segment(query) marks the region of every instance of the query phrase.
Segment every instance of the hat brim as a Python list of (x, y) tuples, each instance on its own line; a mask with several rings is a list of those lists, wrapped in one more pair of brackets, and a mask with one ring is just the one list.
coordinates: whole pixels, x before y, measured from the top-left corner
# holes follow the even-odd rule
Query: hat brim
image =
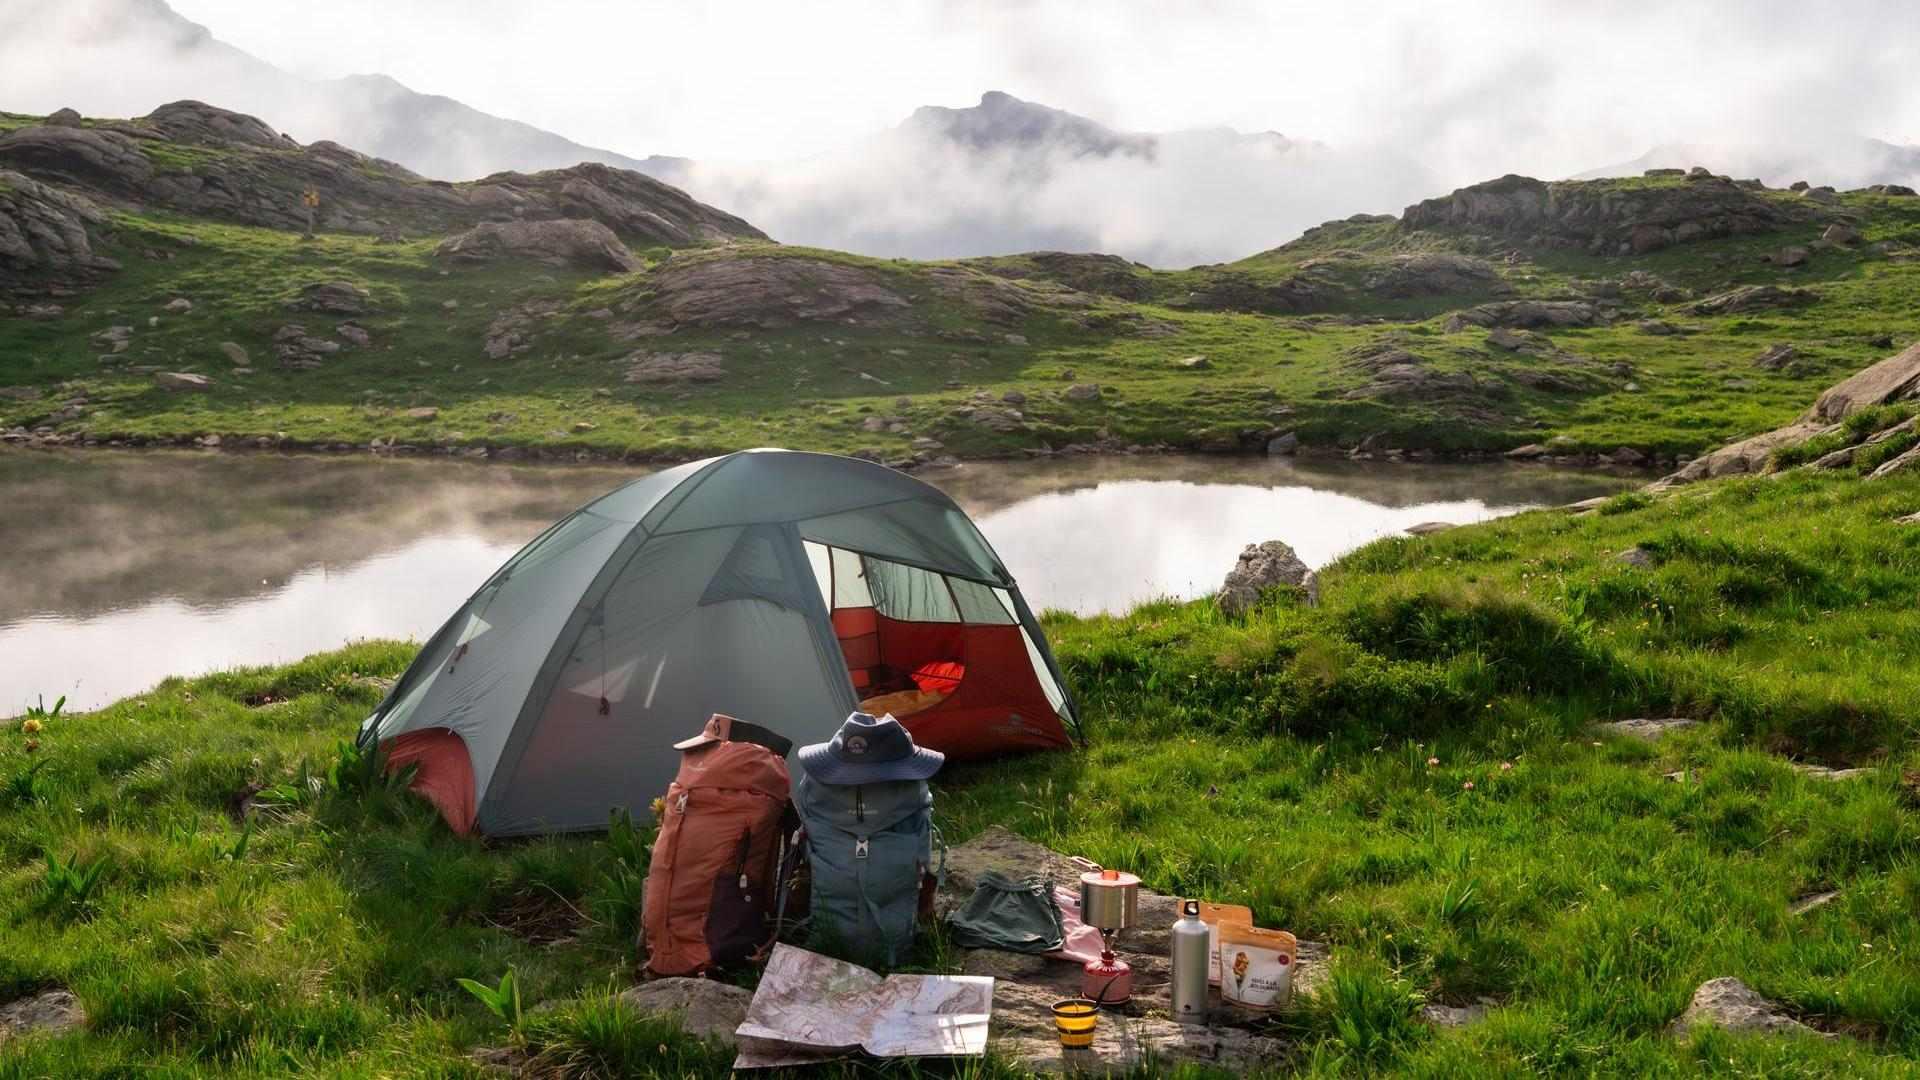
[(831, 743), (817, 743), (800, 747), (796, 756), (809, 777), (821, 783), (842, 786), (893, 781), (926, 780), (936, 774), (943, 765), (945, 754), (917, 746), (908, 757), (883, 762), (855, 763), (844, 762), (831, 753)]
[(672, 747), (679, 751), (688, 751), (725, 740), (715, 735), (711, 735), (703, 731), (701, 734), (673, 743)]

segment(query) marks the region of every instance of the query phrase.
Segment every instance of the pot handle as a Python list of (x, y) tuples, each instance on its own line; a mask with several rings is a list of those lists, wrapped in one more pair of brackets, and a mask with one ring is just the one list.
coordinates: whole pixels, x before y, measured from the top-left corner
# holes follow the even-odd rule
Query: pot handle
[(1103, 869), (1098, 863), (1080, 856), (1069, 856), (1066, 861), (1085, 872), (1097, 872)]

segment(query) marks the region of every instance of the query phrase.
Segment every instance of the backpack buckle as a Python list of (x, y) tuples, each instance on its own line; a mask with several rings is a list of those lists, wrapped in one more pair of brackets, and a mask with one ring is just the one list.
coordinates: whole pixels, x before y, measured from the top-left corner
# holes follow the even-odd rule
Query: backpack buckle
[(864, 859), (869, 857), (869, 841), (864, 836), (856, 839), (854, 854), (855, 859)]

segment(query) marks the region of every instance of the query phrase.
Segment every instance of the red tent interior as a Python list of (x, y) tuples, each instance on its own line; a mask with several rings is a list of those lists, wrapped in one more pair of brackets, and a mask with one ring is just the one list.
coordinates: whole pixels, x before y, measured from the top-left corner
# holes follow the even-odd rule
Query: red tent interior
[[(907, 726), (919, 743), (957, 758), (976, 758), (1013, 750), (1070, 747), (1071, 740), (1038, 679), (1018, 625), (904, 620), (883, 615), (871, 606), (834, 609), (832, 619), (855, 689), (863, 697), (863, 707), (891, 712)], [(957, 685), (952, 685), (949, 668), (923, 673), (924, 688), (912, 676), (926, 666), (954, 662), (963, 668)], [(952, 686), (950, 693), (939, 693), (942, 684)]]

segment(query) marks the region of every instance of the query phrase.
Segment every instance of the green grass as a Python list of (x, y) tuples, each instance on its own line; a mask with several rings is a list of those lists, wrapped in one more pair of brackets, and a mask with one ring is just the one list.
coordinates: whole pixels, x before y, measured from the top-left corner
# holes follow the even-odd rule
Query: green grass
[[(941, 779), (938, 815), (954, 841), (1000, 823), (1042, 843), (1137, 871), (1154, 889), (1252, 905), (1258, 920), (1331, 945), (1336, 961), (1329, 989), (1274, 1021), (1297, 1051), (1275, 1069), (1293, 1075), (1912, 1075), (1920, 1047), (1920, 801), (1914, 701), (1920, 700), (1920, 531), (1892, 520), (1920, 509), (1920, 482), (1797, 473), (1698, 486), (1579, 517), (1548, 511), (1360, 549), (1325, 572), (1321, 608), (1283, 599), (1234, 619), (1203, 602), (1149, 604), (1125, 616), (1045, 619), (1091, 732), (1086, 751), (951, 768)], [(29, 753), (22, 730), (0, 730), (0, 998), (56, 984), (76, 990), (92, 1017), (84, 1032), (0, 1050), (0, 1076), (100, 1075), (133, 1067), (180, 1075), (478, 1075), (466, 1050), (509, 1043), (507, 1025), (455, 980), (496, 983), (511, 968), (529, 1012), (519, 1035), (536, 1062), (581, 1075), (725, 1075), (729, 1055), (625, 1012), (610, 995), (632, 981), (630, 876), (644, 858), (644, 837), (628, 833), (492, 844), (453, 837), (427, 808), (352, 766), (328, 769), (379, 692), (365, 680), (403, 668), (412, 646), (368, 643), (287, 666), (178, 680), (91, 714), (53, 716)], [(1700, 981), (1738, 976), (1838, 1039), (1665, 1035)], [(1592, 721), (1672, 714), (1707, 721), (1654, 745), (1592, 734)], [(1433, 1031), (1412, 1017), (1420, 1000), (1459, 1003), (1495, 999), (1493, 1019), (1465, 1031)], [(47, 858), (104, 868), (82, 904), (49, 892)], [(1832, 783), (1796, 774), (1789, 759), (1867, 765), (1866, 778)], [(1794, 898), (1831, 888), (1840, 898), (1801, 917), (1787, 914)], [(260, 788), (245, 832), (231, 814), (236, 794)], [(1652, 568), (1621, 565), (1613, 553), (1637, 545), (1655, 553)], [(1018, 1076), (1010, 1062), (990, 1062), (970, 1075)]]

